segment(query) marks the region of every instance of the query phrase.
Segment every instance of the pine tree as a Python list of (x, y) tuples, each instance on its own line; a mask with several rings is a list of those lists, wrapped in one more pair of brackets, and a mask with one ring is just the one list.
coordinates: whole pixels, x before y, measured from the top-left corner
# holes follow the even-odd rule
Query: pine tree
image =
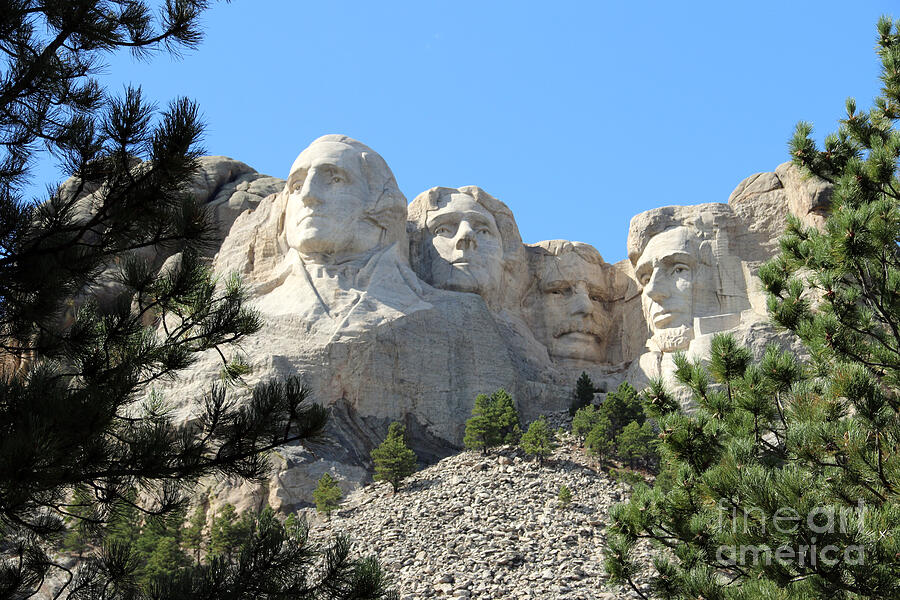
[(599, 414), (607, 418), (610, 424), (609, 434), (613, 437), (617, 436), (625, 426), (636, 420), (640, 425), (646, 420), (640, 397), (636, 390), (628, 382), (622, 382), (615, 391), (607, 394), (605, 399), (598, 407)]
[(616, 438), (614, 443), (617, 456), (623, 460), (632, 468), (640, 465), (645, 467), (651, 465), (655, 457), (655, 444), (656, 436), (650, 422), (646, 421), (640, 426), (635, 420), (626, 425)]
[(188, 564), (189, 560), (175, 537), (165, 536), (158, 538), (147, 557), (146, 563), (140, 571), (139, 581), (142, 586), (149, 587), (155, 580), (169, 580), (177, 578), (179, 571)]
[(466, 448), (473, 450), (481, 450), (482, 454), (486, 455), (490, 448), (503, 444), (517, 444), (521, 436), (520, 419), (512, 398), (505, 390), (499, 389), (489, 397), (483, 393), (476, 397), (471, 418), (467, 422), (463, 441)]
[(510, 445), (518, 443), (522, 435), (519, 415), (511, 395), (502, 388), (496, 391), (491, 397), (494, 412), (493, 417), (498, 439), (504, 444)]
[(136, 493), (133, 489), (122, 499), (116, 502), (111, 506), (106, 522), (106, 528), (104, 540), (107, 544), (115, 544), (126, 546), (133, 544), (140, 537), (142, 524), (144, 515), (136, 504)]
[(185, 549), (193, 552), (196, 564), (200, 564), (201, 553), (204, 547), (204, 531), (206, 528), (208, 516), (208, 503), (202, 500), (196, 507), (183, 534), (184, 543)]
[(373, 450), (371, 454), (375, 467), (375, 480), (388, 481), (392, 486), (393, 492), (396, 493), (402, 480), (415, 472), (417, 460), (415, 454), (407, 445), (405, 439), (405, 427), (397, 421), (390, 425), (387, 437), (379, 447)]
[(598, 459), (598, 461), (602, 461), (608, 457), (613, 448), (613, 438), (611, 434), (612, 426), (606, 415), (598, 415), (597, 419), (593, 427), (587, 435), (585, 441), (585, 445), (590, 453)]
[(564, 508), (568, 506), (572, 502), (573, 495), (570, 489), (564, 484), (560, 486), (558, 493), (558, 498), (560, 505)]
[[(698, 597), (732, 599), (892, 598), (897, 597), (900, 566), (894, 538), (900, 531), (895, 490), (900, 481), (895, 456), (878, 452), (878, 431), (865, 432), (872, 424), (862, 412), (886, 392), (862, 366), (839, 362), (832, 373), (822, 374), (815, 366), (805, 369), (791, 354), (770, 346), (761, 360), (714, 376), (699, 363), (689, 363), (682, 355), (676, 358), (678, 381), (692, 391), (697, 410), (687, 416), (658, 380), (646, 390), (647, 407), (660, 424), (659, 446), (667, 477), (650, 488), (637, 485), (630, 501), (611, 510), (613, 534), (608, 540), (606, 569), (612, 580), (634, 586), (633, 545), (642, 537), (670, 550), (656, 561), (657, 574), (650, 584), (654, 595), (685, 600)], [(718, 345), (731, 364), (742, 364), (745, 353), (730, 340)], [(880, 412), (882, 431), (898, 431), (894, 413)], [(638, 438), (626, 445), (626, 452), (634, 456), (642, 442)], [(634, 424), (623, 430), (644, 437)]]
[(544, 458), (551, 455), (556, 446), (553, 439), (553, 436), (547, 423), (546, 418), (542, 416), (538, 419), (532, 422), (526, 432), (521, 438), (520, 444), (525, 452), (529, 455), (533, 455), (538, 457), (539, 463), (542, 467)]
[(485, 394), (479, 394), (476, 398), (471, 417), (466, 422), (463, 442), (466, 448), (473, 450), (480, 450), (483, 455), (487, 455), (489, 448), (496, 445), (494, 430), (494, 424), (492, 420), (492, 407), (490, 397)]
[(582, 446), (584, 445), (586, 436), (594, 428), (601, 416), (594, 405), (590, 405), (577, 410), (572, 420), (572, 433), (579, 441)]
[[(103, 550), (90, 557), (69, 584), (83, 596), (135, 588), (135, 562), (129, 557), (135, 539), (121, 531), (156, 515), (169, 515), (186, 503), (198, 478), (213, 475), (260, 479), (268, 472), (267, 450), (321, 433), (328, 412), (310, 403), (298, 380), (263, 383), (240, 405), (231, 402), (221, 387), (194, 401), (201, 411), (190, 423), (177, 423), (166, 409), (166, 398), (151, 399), (150, 385), (190, 365), (204, 351), (222, 350), (260, 329), (259, 317), (246, 307), (245, 293), (236, 279), (215, 281), (202, 257), (216, 237), (216, 228), (203, 208), (188, 194), (201, 152), (197, 144), (203, 129), (196, 104), (179, 98), (158, 115), (136, 86), (127, 88), (119, 98), (105, 92), (94, 75), (104, 69), (107, 54), (126, 47), (141, 58), (160, 50), (174, 52), (195, 46), (202, 37), (197, 25), (207, 0), (168, 1), (157, 11), (143, 0), (13, 1), (0, 4), (0, 486), (0, 598), (28, 596), (46, 577), (63, 573), (65, 566), (53, 560), (51, 548), (66, 526), (88, 514), (97, 515), (97, 526), (110, 525)], [(44, 148), (62, 163), (67, 181), (39, 204), (23, 201), (22, 191)], [(280, 589), (268, 562), (248, 563), (245, 580), (221, 578), (223, 585), (264, 584)], [(370, 562), (335, 564), (335, 575), (375, 573)], [(79, 503), (79, 516), (68, 511), (73, 492), (84, 489), (91, 506)], [(219, 597), (232, 597), (243, 590), (221, 587)], [(119, 519), (125, 505), (142, 517)], [(103, 299), (93, 298), (91, 290), (103, 288)], [(296, 569), (305, 573), (307, 563), (297, 562)]]
[(324, 473), (319, 480), (316, 488), (313, 493), (313, 497), (318, 511), (328, 515), (338, 507), (343, 494), (335, 479), (328, 473)]
[(592, 404), (596, 389), (591, 379), (586, 372), (582, 372), (576, 383), (576, 387), (573, 391), (573, 398), (569, 410), (570, 415), (574, 416), (579, 409), (586, 407)]
[(209, 545), (209, 554), (214, 557), (224, 556), (230, 559), (241, 551), (247, 544), (251, 534), (251, 517), (246, 513), (238, 514), (234, 506), (226, 502), (217, 512), (213, 518), (210, 526)]
[(97, 523), (100, 519), (94, 511), (94, 505), (87, 490), (78, 487), (74, 492), (69, 510), (71, 516), (66, 519), (68, 531), (63, 540), (63, 549), (72, 552), (77, 552), (80, 557), (89, 544), (96, 544), (99, 540), (99, 533)]
[[(247, 537), (230, 557), (225, 553), (213, 557), (207, 556), (203, 563), (191, 570), (189, 579), (154, 581), (153, 597), (187, 599), (196, 598), (234, 598), (242, 600), (285, 598), (297, 598), (303, 600), (317, 600), (323, 597), (343, 600), (397, 598), (396, 594), (384, 592), (388, 584), (387, 577), (374, 558), (350, 560), (351, 543), (347, 537), (337, 537), (326, 547), (313, 544), (308, 540), (308, 528), (303, 519), (281, 522), (269, 506), (256, 515), (248, 515)], [(260, 562), (266, 565), (265, 577), (260, 577)]]

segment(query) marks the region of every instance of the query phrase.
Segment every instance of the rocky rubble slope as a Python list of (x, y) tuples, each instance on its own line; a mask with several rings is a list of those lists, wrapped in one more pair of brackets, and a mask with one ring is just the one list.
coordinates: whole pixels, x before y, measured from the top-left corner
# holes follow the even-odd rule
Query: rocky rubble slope
[[(603, 546), (610, 505), (625, 499), (629, 488), (596, 469), (584, 451), (566, 444), (541, 466), (517, 449), (507, 447), (486, 457), (471, 451), (452, 456), (420, 471), (407, 480), (395, 496), (388, 483), (378, 483), (353, 491), (328, 520), (310, 511), (311, 538), (320, 541), (340, 532), (353, 539), (357, 553), (376, 553), (391, 575), (402, 599), (439, 598), (517, 599), (522, 598), (572, 600), (638, 598), (636, 593), (605, 585), (603, 578)], [(574, 492), (570, 506), (562, 509), (556, 496), (563, 483)], [(649, 547), (641, 553), (649, 569)]]

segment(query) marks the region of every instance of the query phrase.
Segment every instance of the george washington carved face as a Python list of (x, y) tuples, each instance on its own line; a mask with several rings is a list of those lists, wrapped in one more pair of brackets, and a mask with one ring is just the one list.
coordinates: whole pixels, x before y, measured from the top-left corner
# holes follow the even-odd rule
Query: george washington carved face
[(325, 254), (361, 252), (374, 247), (378, 241), (378, 228), (366, 223), (364, 217), (367, 208), (378, 199), (371, 196), (360, 153), (357, 149), (339, 142), (319, 142), (312, 145), (302, 152), (293, 165), (286, 186), (288, 195), (285, 223), (285, 235), (289, 245), (304, 253), (321, 253)]
[(283, 192), (284, 204), (283, 238), (287, 245), (301, 253), (305, 260), (317, 263), (338, 262), (398, 243), (406, 250), (406, 202), (386, 162), (369, 147), (351, 138), (340, 135), (326, 135), (314, 141), (294, 161)]

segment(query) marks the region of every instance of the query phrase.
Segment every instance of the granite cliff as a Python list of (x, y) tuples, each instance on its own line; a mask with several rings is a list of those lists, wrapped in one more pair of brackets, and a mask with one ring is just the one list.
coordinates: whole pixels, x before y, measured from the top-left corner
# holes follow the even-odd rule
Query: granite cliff
[[(347, 491), (368, 479), (369, 450), (383, 438), (390, 421), (404, 421), (420, 459), (429, 463), (458, 450), (475, 395), (503, 388), (511, 392), (525, 421), (569, 406), (571, 385), (583, 370), (607, 390), (626, 380), (640, 387), (652, 376), (670, 377), (674, 350), (702, 358), (716, 332), (729, 331), (759, 354), (768, 342), (797, 347), (795, 340), (769, 326), (756, 270), (777, 251), (777, 241), (791, 213), (810, 224), (822, 224), (831, 193), (828, 184), (803, 177), (790, 163), (743, 180), (725, 202), (657, 208), (637, 215), (630, 221), (626, 260), (609, 265), (591, 245), (562, 239), (523, 244), (510, 206), (478, 187), (431, 188), (407, 203), (386, 161), (372, 149), (345, 136), (330, 135), (317, 139), (296, 158), (285, 180), (262, 175), (242, 163), (223, 157), (205, 157), (193, 192), (213, 210), (222, 242), (208, 257), (218, 275), (240, 274), (265, 322), (264, 328), (240, 347), (252, 370), (247, 383), (301, 373), (317, 401), (333, 409), (328, 442), (282, 449), (275, 458), (278, 472), (266, 485), (234, 487), (224, 481), (215, 485), (219, 499), (244, 507), (265, 502), (286, 511), (309, 503), (315, 482), (325, 470), (333, 473)], [(220, 357), (210, 354), (169, 388), (183, 419), (190, 419), (202, 392), (220, 376)]]

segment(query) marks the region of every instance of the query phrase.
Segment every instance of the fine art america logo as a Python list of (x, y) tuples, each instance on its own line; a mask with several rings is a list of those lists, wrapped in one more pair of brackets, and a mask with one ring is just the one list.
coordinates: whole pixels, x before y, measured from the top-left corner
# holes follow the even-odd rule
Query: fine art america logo
[(803, 568), (821, 566), (829, 567), (842, 563), (848, 565), (862, 565), (865, 561), (863, 545), (845, 543), (855, 538), (853, 533), (864, 529), (866, 510), (864, 502), (860, 500), (856, 508), (825, 506), (815, 506), (804, 515), (791, 507), (781, 507), (769, 516), (760, 509), (743, 509), (742, 513), (723, 499), (719, 504), (719, 531), (724, 533), (729, 530), (736, 538), (743, 534), (783, 539), (787, 536), (793, 536), (790, 542), (785, 541), (775, 546), (768, 544), (720, 545), (717, 551), (717, 560), (726, 565), (743, 565), (783, 563), (791, 563)]

